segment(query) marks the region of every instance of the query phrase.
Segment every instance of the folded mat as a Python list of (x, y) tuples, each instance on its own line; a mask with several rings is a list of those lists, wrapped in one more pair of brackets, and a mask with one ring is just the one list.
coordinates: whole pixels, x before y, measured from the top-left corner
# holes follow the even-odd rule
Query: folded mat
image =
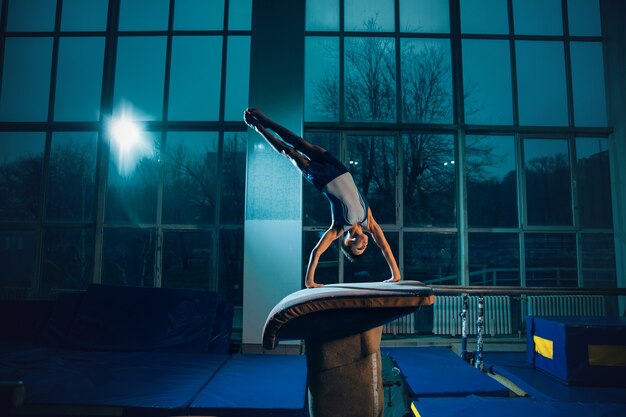
[(548, 373), (532, 366), (527, 360), (527, 355), (524, 351), (520, 353), (510, 352), (489, 352), (484, 355), (485, 366), (497, 374), (505, 377), (531, 396), (536, 398), (557, 401), (608, 403), (626, 403), (626, 388), (620, 387), (604, 387), (590, 386), (590, 387), (567, 385)]
[(381, 348), (383, 355), (389, 355), (404, 375), (411, 397), (434, 396), (448, 397), (455, 396), (477, 395), (492, 396), (509, 396), (509, 390), (498, 382), (461, 359), (448, 348), (444, 347), (419, 347), (415, 348)]

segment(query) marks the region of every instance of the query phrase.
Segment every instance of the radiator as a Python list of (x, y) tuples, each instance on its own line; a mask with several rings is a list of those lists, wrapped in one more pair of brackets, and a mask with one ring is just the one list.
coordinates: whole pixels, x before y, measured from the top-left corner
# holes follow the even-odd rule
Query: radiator
[(528, 296), (527, 301), (528, 315), (543, 316), (605, 316), (604, 296), (596, 296), (584, 295), (541, 295), (539, 296)]
[(398, 335), (399, 334), (403, 335), (415, 333), (414, 318), (415, 317), (414, 312), (405, 316), (399, 318), (388, 323), (383, 326), (383, 333), (386, 334)]
[[(462, 319), (460, 315), (463, 309), (463, 296), (437, 296), (435, 300), (433, 314), (433, 333), (437, 335), (450, 335), (454, 336), (462, 334)], [(511, 325), (511, 309), (509, 296), (484, 296), (484, 332), (491, 335), (508, 334), (512, 334)], [(467, 326), (468, 335), (473, 335), (477, 334), (478, 303), (478, 296), (468, 296)]]

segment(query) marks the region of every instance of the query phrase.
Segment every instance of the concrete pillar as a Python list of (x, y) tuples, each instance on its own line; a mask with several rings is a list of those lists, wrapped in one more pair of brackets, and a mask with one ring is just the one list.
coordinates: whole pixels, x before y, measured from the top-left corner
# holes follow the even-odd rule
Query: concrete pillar
[[(302, 184), (301, 175), (287, 159), (273, 151), (257, 132), (249, 131), (247, 154), (246, 212), (244, 230), (243, 349), (251, 353), (260, 349), (264, 322), (274, 305), (287, 295), (302, 288)], [(298, 134), (302, 134), (304, 99), (304, 28), (305, 6), (304, 0), (253, 0), (249, 105), (261, 109), (268, 116)]]

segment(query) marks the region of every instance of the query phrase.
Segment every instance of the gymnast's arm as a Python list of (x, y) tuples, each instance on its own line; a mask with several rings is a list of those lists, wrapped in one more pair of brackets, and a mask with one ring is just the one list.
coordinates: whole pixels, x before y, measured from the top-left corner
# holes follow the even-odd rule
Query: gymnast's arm
[(343, 235), (343, 228), (332, 225), (322, 236), (311, 252), (306, 274), (305, 285), (308, 288), (313, 288), (321, 286), (323, 285), (315, 283), (315, 273), (320, 256), (329, 248), (332, 243)]
[(382, 230), (379, 225), (374, 219), (370, 209), (368, 213), (368, 230), (372, 235), (375, 242), (381, 250), (386, 261), (391, 271), (391, 278), (390, 278), (384, 282), (395, 282), (401, 280), (401, 275), (394, 256)]

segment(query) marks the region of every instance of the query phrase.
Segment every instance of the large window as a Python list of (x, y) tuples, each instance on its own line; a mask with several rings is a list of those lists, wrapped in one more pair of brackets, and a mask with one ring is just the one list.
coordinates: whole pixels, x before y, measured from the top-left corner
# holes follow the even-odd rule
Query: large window
[[(25, 287), (34, 296), (45, 296), (60, 290), (83, 289), (92, 282), (127, 285), (203, 288), (220, 291), (228, 301), (242, 304), (243, 258), (243, 208), (245, 181), (245, 129), (240, 113), (247, 104), (251, 37), (251, 0), (62, 0), (6, 0), (1, 2), (0, 51), (2, 58), (0, 100), (0, 261), (0, 287)], [(118, 116), (139, 123), (141, 142), (134, 145), (113, 142), (108, 128)]]
[[(310, 140), (337, 153), (355, 177), (390, 241), (404, 277), (432, 283), (493, 285), (560, 286), (614, 286), (616, 281), (609, 171), (608, 136), (604, 86), (603, 49), (597, 0), (421, 0), (415, 1), (371, 0), (367, 1), (332, 0), (306, 3), (305, 132)], [(337, 250), (323, 256), (321, 266), (327, 280), (385, 279), (384, 261), (369, 254), (364, 268), (344, 261)], [(331, 219), (327, 202), (304, 185), (304, 259)]]

